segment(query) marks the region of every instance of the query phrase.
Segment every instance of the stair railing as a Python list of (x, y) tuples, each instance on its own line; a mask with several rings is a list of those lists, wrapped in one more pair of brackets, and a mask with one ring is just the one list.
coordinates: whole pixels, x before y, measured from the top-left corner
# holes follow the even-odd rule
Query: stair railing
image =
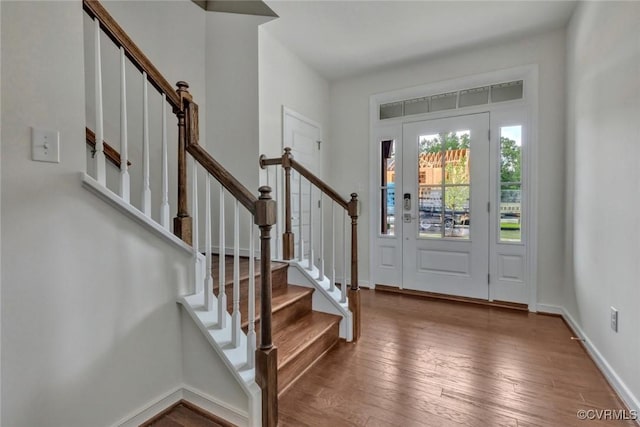
[[(241, 331), (239, 269), (239, 237), (240, 219), (239, 210), (240, 204), (247, 210), (251, 218), (249, 243), (249, 283), (248, 308), (247, 359), (250, 366), (256, 368), (256, 381), (262, 390), (262, 426), (277, 426), (277, 349), (272, 342), (272, 323), (271, 230), (276, 221), (276, 201), (271, 198), (271, 187), (263, 186), (259, 188), (260, 195), (258, 199), (198, 143), (198, 107), (189, 93), (186, 84), (181, 81), (178, 91), (183, 105), (186, 152), (190, 154), (193, 160), (192, 182), (194, 219), (193, 223), (194, 245), (198, 245), (199, 225), (197, 215), (198, 188), (197, 177), (197, 168), (203, 168), (207, 175), (205, 182), (205, 255), (208, 264), (204, 290), (205, 294), (205, 304), (209, 310), (213, 309), (213, 281), (211, 275), (212, 267), (210, 263), (212, 258), (211, 231), (210, 223), (211, 213), (210, 186), (212, 179), (219, 183), (219, 263), (219, 289), (217, 301), (218, 326), (224, 327), (227, 307), (225, 285), (225, 191), (233, 198), (234, 204), (233, 296), (232, 325), (232, 345), (237, 348), (240, 344)], [(254, 249), (254, 224), (258, 226), (260, 231), (260, 345), (256, 350), (255, 318)]]
[[(127, 77), (124, 64), (127, 59), (140, 71), (143, 81), (143, 140), (142, 161), (143, 181), (141, 211), (151, 221), (150, 143), (148, 93), (148, 83), (162, 96), (161, 147), (162, 157), (160, 225), (170, 231), (168, 142), (166, 105), (170, 106), (177, 119), (178, 130), (177, 153), (177, 215), (173, 221), (173, 233), (193, 248), (195, 261), (201, 257), (198, 204), (204, 195), (204, 252), (206, 266), (203, 289), (206, 309), (217, 311), (217, 327), (231, 330), (231, 345), (236, 349), (246, 344), (246, 369), (255, 369), (255, 381), (262, 389), (262, 426), (276, 426), (278, 418), (277, 395), (277, 349), (272, 342), (271, 230), (276, 221), (277, 208), (269, 186), (261, 186), (257, 197), (243, 185), (199, 144), (198, 106), (189, 92), (187, 82), (178, 82), (176, 91), (98, 1), (83, 0), (83, 9), (94, 22), (95, 133), (87, 128), (87, 142), (92, 146), (97, 184), (107, 188), (107, 159), (119, 169), (119, 196), (131, 207), (128, 151), (127, 110)], [(103, 31), (120, 50), (120, 154), (105, 142), (103, 114), (101, 35)], [(249, 213), (249, 248), (248, 331), (245, 338), (241, 328), (239, 267), (240, 263), (240, 205)], [(227, 305), (225, 268), (226, 246), (225, 198), (227, 194), (231, 196), (234, 205), (233, 240), (233, 283), (231, 324), (227, 325)], [(212, 270), (212, 215), (211, 184), (215, 181), (219, 184), (219, 237), (217, 254), (220, 264), (218, 275), (218, 296), (214, 296)], [(256, 346), (255, 267), (255, 227), (259, 227), (260, 293), (260, 344)], [(193, 217), (189, 214), (187, 157), (191, 158), (191, 205)], [(198, 173), (206, 173), (204, 189), (198, 185)]]
[[(264, 169), (270, 166), (281, 166), (284, 171), (284, 231), (282, 235), (282, 258), (286, 260), (295, 260), (312, 274), (316, 275), (316, 280), (323, 281), (328, 276), (330, 293), (336, 289), (336, 235), (341, 234), (343, 247), (341, 295), (340, 303), (348, 302), (348, 307), (352, 314), (353, 324), (353, 341), (360, 339), (361, 329), (360, 297), (358, 279), (358, 243), (357, 235), (358, 213), (358, 199), (356, 193), (351, 193), (349, 200), (344, 199), (338, 192), (294, 159), (288, 146), (281, 157), (269, 158), (263, 155), (260, 158), (260, 166)], [(323, 206), (325, 196), (331, 200), (331, 218), (329, 222), (331, 226), (331, 272), (325, 271), (325, 217)], [(296, 241), (292, 221), (293, 216), (292, 195), (295, 191), (292, 187), (292, 176), (294, 172), (298, 174), (297, 205), (297, 245), (298, 249), (297, 258), (295, 253)], [(304, 192), (307, 184), (309, 193), (308, 222), (305, 228)], [(319, 225), (318, 245), (319, 257), (315, 254), (314, 229), (315, 224)], [(342, 208), (342, 231), (336, 224), (336, 207)], [(319, 219), (314, 218), (315, 200), (318, 200)], [(346, 216), (350, 217), (350, 251), (348, 247), (348, 221)], [(308, 248), (305, 252), (305, 233), (308, 237)], [(319, 199), (314, 199), (314, 189), (319, 192)], [(276, 190), (278, 185), (277, 173), (276, 175)], [(307, 181), (303, 185), (303, 178)], [(348, 272), (350, 266), (350, 279)]]
[[(149, 83), (159, 92), (162, 98), (162, 194), (160, 223), (165, 229), (170, 230), (170, 219), (168, 151), (166, 109), (168, 103), (178, 120), (178, 125), (180, 129), (181, 100), (179, 95), (146, 56), (98, 1), (83, 0), (83, 9), (94, 22), (94, 75), (95, 97), (95, 132), (87, 128), (87, 142), (93, 146), (93, 156), (95, 160), (96, 181), (106, 187), (106, 158), (120, 169), (119, 184), (119, 195), (125, 202), (130, 203), (130, 182), (128, 152), (127, 74), (125, 70), (127, 58), (140, 72), (143, 80), (143, 182), (141, 211), (147, 216), (151, 218), (151, 200), (148, 87)], [(102, 30), (119, 49), (120, 64), (120, 154), (105, 142), (104, 131), (102, 73), (101, 36)], [(179, 173), (178, 178), (178, 209), (177, 216), (174, 220), (174, 233), (187, 243), (191, 244), (191, 219), (187, 210), (185, 152), (183, 146), (178, 148)], [(184, 144), (183, 138), (179, 138), (178, 144)]]

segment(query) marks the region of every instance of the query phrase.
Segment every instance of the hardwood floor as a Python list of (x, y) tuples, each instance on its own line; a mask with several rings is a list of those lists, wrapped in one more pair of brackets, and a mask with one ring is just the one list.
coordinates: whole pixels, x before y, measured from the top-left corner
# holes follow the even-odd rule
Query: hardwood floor
[(184, 401), (181, 401), (159, 415), (141, 425), (140, 427), (234, 427), (234, 425), (218, 418), (196, 406)]
[(362, 290), (362, 339), (356, 344), (340, 342), (282, 395), (279, 402), (280, 426), (449, 426), (462, 425), (487, 427), (498, 426), (526, 427), (571, 426), (638, 426), (633, 421), (582, 421), (576, 416), (579, 409), (620, 409), (624, 407), (579, 343), (571, 339), (572, 334), (561, 318), (512, 310)]

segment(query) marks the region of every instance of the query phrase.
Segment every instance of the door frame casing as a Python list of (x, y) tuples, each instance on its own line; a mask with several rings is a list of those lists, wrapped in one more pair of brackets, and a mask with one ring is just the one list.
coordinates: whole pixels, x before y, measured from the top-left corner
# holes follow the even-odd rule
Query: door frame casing
[[(403, 123), (485, 112), (489, 112), (491, 117), (490, 127), (492, 138), (500, 134), (494, 120), (494, 114), (516, 108), (526, 110), (528, 144), (523, 147), (523, 178), (527, 189), (524, 202), (528, 208), (528, 220), (523, 231), (527, 238), (526, 244), (524, 274), (528, 289), (528, 309), (532, 312), (537, 312), (537, 236), (538, 222), (536, 214), (537, 201), (538, 141), (538, 64), (532, 64), (523, 66), (500, 70), (375, 94), (370, 96), (369, 191), (370, 198), (369, 245), (369, 267), (370, 287), (375, 289), (376, 279), (375, 267), (377, 241), (381, 238), (378, 232), (379, 203), (378, 198), (379, 189), (378, 182), (380, 155), (379, 142), (385, 138), (401, 141)], [(523, 99), (497, 103), (380, 120), (379, 115), (379, 105), (400, 100), (416, 98), (426, 95), (456, 91), (466, 88), (485, 86), (501, 82), (516, 80), (524, 80)], [(394, 239), (398, 245), (402, 246), (402, 236), (399, 231), (393, 238), (384, 236), (383, 239)], [(402, 288), (401, 271), (397, 285)], [(398, 201), (396, 190), (396, 207)]]

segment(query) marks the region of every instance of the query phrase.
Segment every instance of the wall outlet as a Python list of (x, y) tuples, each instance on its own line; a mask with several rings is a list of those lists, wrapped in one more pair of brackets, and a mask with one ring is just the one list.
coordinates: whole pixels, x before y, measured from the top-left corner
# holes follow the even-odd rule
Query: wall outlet
[(618, 310), (611, 306), (610, 311), (610, 318), (611, 328), (614, 332), (618, 332)]

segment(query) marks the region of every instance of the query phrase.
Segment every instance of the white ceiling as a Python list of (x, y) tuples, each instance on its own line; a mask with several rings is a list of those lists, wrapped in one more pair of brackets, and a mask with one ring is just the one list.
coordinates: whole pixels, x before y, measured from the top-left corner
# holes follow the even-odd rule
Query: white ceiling
[(462, 49), (564, 26), (568, 21), (577, 3), (573, 1), (402, 1), (395, 0), (379, 1), (301, 1), (265, 0), (280, 17), (264, 25), (267, 31), (327, 79), (334, 80), (399, 63), (409, 62), (450, 51)]

